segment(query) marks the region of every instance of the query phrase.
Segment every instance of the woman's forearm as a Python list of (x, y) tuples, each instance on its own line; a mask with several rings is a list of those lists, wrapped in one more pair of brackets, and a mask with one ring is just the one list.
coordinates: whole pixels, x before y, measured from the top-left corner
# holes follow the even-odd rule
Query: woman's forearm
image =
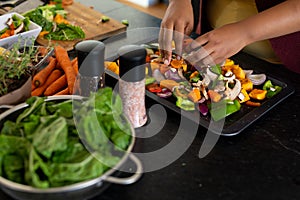
[(295, 32), (300, 31), (300, 0), (288, 0), (256, 15), (246, 19), (238, 23), (241, 28), (245, 29), (246, 39), (246, 43), (249, 44), (258, 41), (273, 38)]

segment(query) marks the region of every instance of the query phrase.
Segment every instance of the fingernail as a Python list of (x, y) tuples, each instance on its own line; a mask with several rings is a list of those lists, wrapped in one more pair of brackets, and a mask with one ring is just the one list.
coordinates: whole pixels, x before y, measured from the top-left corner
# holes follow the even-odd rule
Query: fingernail
[(181, 57), (179, 56), (175, 57), (178, 59), (176, 60), (181, 60)]
[(164, 59), (164, 63), (165, 65), (169, 65), (169, 61), (166, 59)]

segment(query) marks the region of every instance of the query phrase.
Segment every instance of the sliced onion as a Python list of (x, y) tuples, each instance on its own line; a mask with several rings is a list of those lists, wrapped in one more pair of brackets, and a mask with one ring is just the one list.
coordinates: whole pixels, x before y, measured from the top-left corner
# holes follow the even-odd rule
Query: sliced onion
[(247, 77), (251, 80), (251, 81), (253, 84), (254, 85), (259, 85), (263, 84), (266, 80), (266, 75), (264, 74), (252, 74)]
[(160, 74), (162, 73), (158, 70), (160, 69), (155, 69), (152, 73), (152, 77), (154, 77), (158, 83), (163, 80), (165, 80), (165, 78), (163, 74)]
[(161, 92), (156, 93), (159, 97), (163, 98), (167, 98), (171, 96), (172, 96), (172, 91), (166, 88), (163, 88)]
[(177, 70), (173, 68), (170, 68), (169, 70), (164, 73), (164, 74), (167, 80), (168, 79), (173, 80), (178, 82), (181, 81), (181, 78), (178, 74)]
[(253, 70), (243, 70), (246, 76), (247, 77), (253, 73)]

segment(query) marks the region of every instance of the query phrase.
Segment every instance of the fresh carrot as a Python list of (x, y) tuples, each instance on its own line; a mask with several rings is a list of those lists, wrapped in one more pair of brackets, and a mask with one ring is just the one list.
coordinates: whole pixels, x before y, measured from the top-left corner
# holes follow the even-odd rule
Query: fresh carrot
[(57, 62), (55, 58), (51, 57), (50, 56), (50, 60), (47, 66), (36, 74), (33, 78), (33, 85), (36, 85), (34, 86), (39, 87), (45, 83), (48, 77), (54, 69), (56, 66), (56, 62)]
[(77, 77), (78, 71), (78, 58), (77, 57), (75, 58), (71, 61), (71, 63), (75, 71)]
[(36, 90), (36, 86), (33, 84), (33, 80), (31, 86), (31, 90), (32, 92), (35, 88)]
[(73, 4), (73, 0), (62, 0), (62, 3), (63, 7), (66, 6), (72, 5)]
[(69, 95), (70, 94), (69, 91), (68, 87), (64, 89), (53, 95)]
[(6, 32), (2, 34), (0, 38), (1, 39), (8, 37), (10, 37), (11, 36), (10, 31), (11, 30), (6, 30), (8, 31), (4, 31)]
[(56, 80), (62, 75), (62, 72), (60, 70), (56, 69), (54, 70), (53, 70), (49, 76), (44, 84), (39, 87), (38, 87), (31, 92), (31, 96), (42, 96), (47, 87)]
[(67, 80), (69, 90), (70, 94), (73, 94), (73, 88), (75, 83), (76, 77), (76, 73), (72, 65), (70, 58), (69, 58), (67, 50), (62, 47), (58, 45), (59, 46), (55, 46), (55, 52), (56, 58), (64, 72), (65, 72)]
[[(44, 91), (44, 95), (47, 96), (55, 95), (57, 93), (67, 86), (67, 81), (66, 76), (65, 74), (60, 77), (60, 78), (55, 81)], [(75, 70), (76, 74), (78, 73), (78, 61), (76, 56), (71, 62), (72, 65)], [(60, 68), (59, 63), (57, 63), (57, 68)], [(68, 91), (69, 93), (69, 90)]]
[(55, 94), (60, 91), (64, 88), (68, 86), (67, 83), (66, 75), (65, 74), (63, 75), (48, 86), (44, 92), (45, 97), (46, 96), (50, 96)]

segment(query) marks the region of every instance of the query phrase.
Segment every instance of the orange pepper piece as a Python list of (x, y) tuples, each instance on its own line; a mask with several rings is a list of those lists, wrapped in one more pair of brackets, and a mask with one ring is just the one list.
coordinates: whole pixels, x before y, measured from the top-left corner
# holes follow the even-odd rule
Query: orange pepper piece
[(170, 64), (171, 64), (172, 67), (177, 69), (181, 67), (183, 63), (183, 61), (181, 60), (173, 59)]
[(195, 103), (199, 101), (201, 98), (201, 96), (199, 88), (193, 88), (193, 90), (189, 92), (188, 97), (189, 99)]
[(261, 100), (265, 99), (267, 92), (267, 90), (257, 89), (253, 89), (249, 94), (250, 97), (257, 100)]
[(219, 93), (212, 90), (208, 90), (208, 95), (213, 102), (219, 102), (220, 101), (222, 97)]

